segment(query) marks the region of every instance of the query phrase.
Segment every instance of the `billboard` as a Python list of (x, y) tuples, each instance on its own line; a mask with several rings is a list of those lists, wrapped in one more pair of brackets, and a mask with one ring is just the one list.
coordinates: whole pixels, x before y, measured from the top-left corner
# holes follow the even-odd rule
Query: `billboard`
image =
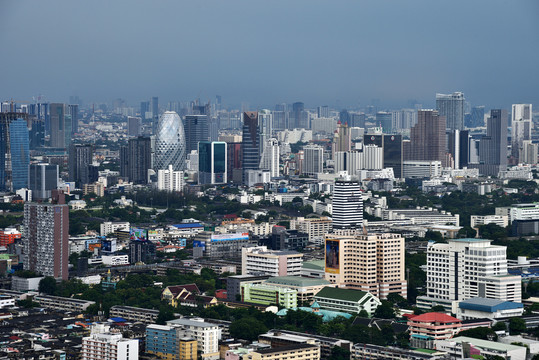
[(108, 252), (116, 252), (117, 250), (116, 243), (116, 239), (112, 239), (108, 240), (102, 240), (102, 250)]
[(195, 240), (194, 242), (193, 240), (193, 247), (196, 248), (201, 247), (204, 252), (206, 251), (206, 242), (204, 241)]
[(143, 241), (148, 239), (147, 232), (147, 230), (145, 229), (130, 228), (130, 240), (132, 240)]
[(225, 241), (242, 240), (248, 240), (249, 238), (249, 233), (233, 233), (229, 234), (225, 234), (213, 235), (211, 237), (211, 242)]
[(340, 245), (339, 240), (326, 240), (325, 247), (325, 271), (329, 273), (338, 274), (339, 272), (339, 267)]

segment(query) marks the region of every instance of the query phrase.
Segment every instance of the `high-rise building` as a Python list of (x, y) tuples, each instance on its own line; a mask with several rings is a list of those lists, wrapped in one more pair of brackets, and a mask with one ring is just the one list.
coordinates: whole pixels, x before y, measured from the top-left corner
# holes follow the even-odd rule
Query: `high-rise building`
[(350, 179), (350, 177), (336, 179), (333, 190), (332, 207), (332, 211), (333, 229), (361, 229), (363, 226), (363, 200), (359, 181)]
[(307, 114), (304, 109), (304, 103), (302, 102), (296, 102), (292, 104), (293, 121), (294, 119), (293, 126), (294, 127), (289, 127), (289, 129), (300, 128), (308, 128), (307, 123)]
[(260, 139), (259, 143), (261, 147), (260, 152), (262, 155), (266, 141), (272, 137), (273, 129), (273, 116), (270, 110), (263, 109), (258, 112), (258, 122), (260, 130)]
[(162, 191), (177, 192), (182, 192), (185, 185), (184, 176), (184, 171), (174, 171), (171, 164), (169, 165), (169, 169), (165, 170), (158, 170), (157, 188)]
[(150, 102), (146, 101), (140, 103), (140, 115), (143, 120), (148, 119), (147, 114), (148, 113), (150, 113)]
[(538, 144), (534, 144), (531, 140), (524, 140), (523, 143), (522, 147), (522, 151), (520, 159), (521, 162), (527, 164), (534, 165), (538, 163), (538, 156), (539, 146)]
[(393, 168), (395, 178), (402, 178), (403, 154), (403, 148), (402, 135), (393, 135), (371, 134), (365, 134), (363, 138), (363, 145), (375, 145), (383, 149), (383, 168)]
[(470, 137), (469, 132), (468, 130), (464, 130), (459, 132), (459, 164), (460, 168), (463, 168), (468, 166), (470, 162)]
[(265, 170), (269, 170), (271, 178), (279, 176), (279, 158), (280, 160), (279, 151), (279, 147), (278, 140), (274, 138), (270, 138), (265, 141), (260, 164), (260, 169)]
[(201, 141), (198, 145), (199, 160), (198, 183), (201, 184), (221, 184), (227, 182), (227, 144), (224, 142), (219, 142)]
[(260, 137), (260, 130), (258, 122), (258, 112), (244, 112), (243, 115), (242, 142), (242, 154), (243, 176), (243, 181), (245, 181), (246, 175), (246, 171), (251, 170), (257, 170), (260, 163), (260, 143), (259, 145)]
[(479, 173), (486, 176), (498, 176), (500, 170), (506, 170), (507, 166), (507, 110), (493, 109), (490, 114), (490, 116), (487, 120), (487, 134), (480, 139), (479, 146)]
[(330, 113), (329, 112), (329, 107), (326, 105), (322, 106), (317, 107), (317, 116), (320, 118), (328, 118)]
[(94, 360), (98, 359), (121, 360), (139, 360), (139, 339), (133, 339), (123, 338), (123, 334), (119, 333), (105, 332), (107, 333), (93, 333), (89, 336), (82, 338), (82, 360)]
[(127, 126), (128, 130), (128, 136), (140, 136), (141, 128), (141, 118), (137, 117), (129, 116), (128, 118), (128, 122)]
[(405, 258), (404, 239), (400, 234), (385, 233), (371, 234), (367, 235), (355, 230), (338, 230), (334, 233), (326, 235), (325, 246), (325, 264), (326, 280), (339, 286), (368, 292), (382, 299), (386, 299), (389, 294), (396, 293), (407, 298), (407, 284), (404, 271), (405, 267), (404, 262)]
[(391, 133), (393, 130), (393, 114), (390, 112), (377, 112), (376, 115), (375, 119), (376, 125), (382, 128), (383, 129), (383, 133)]
[(95, 182), (97, 179), (97, 173), (95, 168), (92, 164), (93, 160), (93, 145), (86, 145), (72, 144), (69, 149), (69, 181), (75, 182), (77, 187), (78, 186), (82, 187), (82, 184), (87, 184)]
[(65, 104), (57, 103), (50, 103), (50, 147), (57, 148), (66, 148), (65, 137), (66, 137), (65, 130), (65, 119), (66, 111)]
[(208, 115), (187, 115), (184, 119), (184, 127), (186, 143), (186, 153), (189, 153), (193, 150), (198, 150), (198, 143), (202, 141), (209, 141)]
[(301, 273), (301, 269), (303, 262), (303, 254), (295, 251), (285, 250), (268, 250), (266, 246), (256, 246), (252, 247), (244, 247), (241, 249), (242, 257), (242, 275), (259, 275), (264, 274), (272, 276), (299, 276)]
[(333, 154), (336, 152), (347, 151), (351, 151), (351, 143), (350, 128), (347, 123), (343, 123), (339, 121), (337, 124), (337, 128), (335, 131), (333, 141)]
[(79, 105), (77, 104), (71, 104), (69, 105), (68, 106), (68, 112), (71, 117), (71, 131), (70, 136), (74, 134), (78, 133), (79, 115)]
[(135, 138), (129, 139), (127, 146), (123, 146), (120, 150), (120, 176), (129, 178), (129, 181), (135, 184), (148, 184), (148, 170), (151, 169), (151, 139), (148, 137), (137, 137)]
[(167, 169), (169, 165), (172, 165), (174, 170), (184, 170), (186, 157), (186, 144), (183, 124), (178, 114), (174, 112), (168, 111), (161, 115), (156, 133), (154, 163), (154, 170)]
[(7, 191), (14, 191), (19, 189), (28, 187), (28, 168), (30, 159), (29, 146), (29, 133), (27, 125), (26, 115), (19, 113), (0, 113), (0, 190)]
[(34, 150), (42, 147), (45, 145), (44, 141), (45, 137), (45, 123), (43, 119), (35, 118), (30, 121), (29, 140), (29, 149)]
[(44, 163), (32, 164), (29, 167), (28, 188), (32, 191), (32, 198), (35, 200), (44, 200), (50, 198), (52, 194), (52, 191), (58, 188), (59, 170), (58, 165), (48, 164)]
[(67, 280), (68, 278), (68, 266), (69, 250), (68, 246), (69, 232), (69, 206), (65, 204), (64, 195), (61, 191), (55, 190), (52, 195), (52, 203), (26, 203), (24, 206), (24, 216), (23, 225), (24, 229), (23, 248), (23, 259), (24, 269), (34, 271), (45, 276), (50, 276)]
[(351, 116), (349, 112), (345, 109), (344, 109), (339, 112), (339, 120), (341, 124), (346, 124), (350, 126), (351, 124)]
[(303, 147), (304, 155), (304, 159), (303, 164), (302, 173), (307, 175), (316, 176), (316, 174), (323, 172), (323, 158), (324, 150), (321, 146), (317, 145), (307, 145)]
[(436, 107), (438, 112), (440, 116), (444, 116), (446, 119), (446, 125), (447, 129), (454, 130), (464, 130), (464, 108), (465, 100), (463, 92), (455, 92), (452, 94), (436, 94)]
[(410, 158), (405, 160), (436, 160), (441, 161), (444, 166), (446, 162), (446, 124), (445, 117), (438, 114), (438, 112), (433, 110), (418, 110), (418, 123), (410, 130)]
[(470, 114), (466, 114), (465, 116), (466, 124), (465, 124), (467, 128), (483, 127), (485, 124), (484, 118), (485, 112), (485, 106), (476, 106), (471, 108)]
[(532, 114), (532, 104), (513, 104), (512, 107), (511, 119), (512, 133), (512, 137), (511, 152), (512, 156), (519, 160), (521, 162), (524, 141), (533, 139), (531, 136), (533, 127)]
[(154, 134), (156, 133), (157, 127), (159, 123), (159, 110), (158, 97), (152, 97), (150, 103), (150, 110), (152, 114), (152, 119)]
[(491, 245), (492, 240), (471, 238), (473, 239), (449, 239), (447, 244), (437, 243), (430, 243), (427, 248), (427, 295), (418, 297), (417, 303), (424, 308), (430, 308), (434, 305), (442, 305), (451, 310), (452, 302), (467, 300), (471, 298), (479, 297), (507, 301), (521, 302), (521, 279), (519, 275), (510, 276), (507, 271), (506, 246)]

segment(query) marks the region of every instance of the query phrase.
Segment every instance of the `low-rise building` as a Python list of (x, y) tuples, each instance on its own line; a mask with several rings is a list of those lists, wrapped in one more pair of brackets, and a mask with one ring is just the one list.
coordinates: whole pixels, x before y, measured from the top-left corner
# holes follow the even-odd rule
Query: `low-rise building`
[(216, 324), (206, 322), (202, 319), (198, 318), (189, 319), (185, 318), (180, 318), (175, 320), (167, 321), (166, 325), (180, 328), (184, 337), (189, 337), (195, 339), (197, 343), (197, 349), (202, 359), (217, 360), (219, 357), (219, 341), (221, 338), (221, 328)]
[(278, 286), (274, 286), (266, 284), (259, 284), (245, 283), (241, 285), (241, 301), (244, 302), (266, 305), (276, 305), (280, 307), (291, 308), (297, 307), (297, 291), (292, 289)]
[(324, 239), (326, 234), (332, 231), (332, 225), (333, 223), (331, 219), (327, 217), (313, 218), (309, 218), (299, 217), (290, 222), (290, 228), (295, 229), (308, 234), (308, 240), (313, 243), (320, 244), (324, 244)]
[(32, 300), (40, 304), (40, 306), (51, 309), (62, 311), (70, 311), (83, 312), (91, 305), (96, 303), (93, 301), (76, 299), (72, 298), (54, 296), (46, 295), (37, 295)]
[(119, 360), (138, 360), (139, 356), (139, 341), (136, 339), (124, 339), (121, 333), (109, 333), (93, 334), (82, 339), (82, 360), (98, 360), (102, 359)]
[(320, 349), (317, 345), (305, 344), (294, 344), (291, 345), (267, 349), (257, 350), (253, 351), (247, 355), (247, 360), (278, 360), (291, 359), (314, 360), (320, 360)]
[(280, 276), (278, 277), (272, 277), (266, 280), (265, 284), (277, 287), (281, 287), (296, 290), (298, 302), (307, 303), (311, 303), (313, 300), (315, 295), (323, 288), (327, 286), (331, 287), (336, 285), (329, 284), (331, 283), (324, 279), (309, 278), (296, 276)]
[(128, 222), (102, 222), (100, 226), (100, 234), (101, 236), (105, 236), (113, 233), (118, 230), (130, 231), (130, 223)]
[(446, 340), (439, 340), (435, 342), (437, 350), (448, 353), (452, 359), (465, 359), (479, 356), (484, 357), (490, 356), (495, 357), (500, 357), (510, 360), (526, 360), (526, 348), (522, 346), (519, 346), (497, 342), (478, 339), (467, 337), (457, 337)]
[(447, 360), (446, 353), (438, 351), (420, 351), (409, 349), (405, 349), (397, 347), (375, 345), (371, 344), (358, 343), (353, 346), (351, 354), (351, 359), (354, 360), (375, 359), (394, 360)]
[(370, 315), (372, 315), (378, 306), (381, 305), (381, 301), (370, 293), (358, 290), (345, 289), (328, 287), (325, 287), (314, 296), (314, 300), (319, 304), (322, 309), (351, 313), (358, 313), (364, 310)]
[(303, 254), (295, 251), (279, 250), (278, 251), (268, 250), (266, 246), (255, 246), (257, 247), (242, 248), (242, 274), (247, 275), (259, 275), (264, 274), (272, 276), (285, 276), (289, 275), (296, 276), (300, 276), (303, 259)]
[(196, 340), (190, 337), (185, 337), (181, 328), (177, 326), (159, 325), (153, 324), (146, 327), (146, 352), (156, 355), (161, 359), (171, 360), (175, 359), (186, 360), (197, 360), (197, 344)]
[(281, 346), (287, 345), (293, 342), (298, 343), (305, 342), (310, 343), (308, 339), (314, 339), (316, 344), (320, 346), (321, 354), (321, 358), (324, 359), (330, 357), (333, 347), (337, 346), (349, 351), (351, 351), (353, 345), (350, 341), (341, 339), (324, 336), (313, 334), (309, 334), (307, 335), (303, 333), (279, 329), (280, 330), (272, 329), (266, 334), (259, 336), (259, 341), (262, 343), (272, 344), (272, 346)]
[(436, 340), (450, 339), (459, 332), (461, 325), (461, 320), (443, 313), (431, 312), (409, 318), (407, 324), (409, 326), (410, 336), (410, 345), (415, 348), (434, 349)]
[(123, 318), (129, 321), (146, 323), (149, 324), (156, 322), (159, 311), (157, 310), (140, 308), (136, 307), (116, 305), (110, 308), (110, 317), (118, 317)]
[(25, 278), (17, 276), (13, 276), (12, 279), (11, 285), (11, 289), (15, 291), (19, 291), (23, 292), (30, 291), (34, 291), (38, 290), (39, 286), (39, 282), (45, 277), (39, 277)]
[(233, 275), (235, 276), (230, 276), (226, 278), (227, 282), (227, 300), (232, 301), (241, 301), (241, 285), (244, 283), (260, 284), (270, 277), (269, 275)]
[(508, 216), (498, 215), (471, 215), (470, 220), (470, 227), (474, 228), (478, 226), (490, 224), (494, 224), (506, 228), (509, 224), (509, 220)]
[(473, 298), (459, 302), (456, 313), (458, 318), (463, 320), (472, 319), (485, 319), (483, 318), (493, 319), (511, 317), (518, 317), (522, 316), (524, 309), (523, 304), (510, 301), (504, 301), (495, 299), (481, 298)]

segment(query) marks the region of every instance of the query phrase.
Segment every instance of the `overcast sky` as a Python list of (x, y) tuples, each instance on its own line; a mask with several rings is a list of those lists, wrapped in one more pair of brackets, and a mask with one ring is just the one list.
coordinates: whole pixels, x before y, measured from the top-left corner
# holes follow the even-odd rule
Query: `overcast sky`
[(435, 92), (463, 91), (472, 105), (508, 108), (512, 102), (530, 102), (539, 105), (539, 1), (535, 0), (417, 0), (395, 1), (240, 0), (130, 0), (52, 1), (0, 0), (0, 99), (31, 100), (33, 96), (44, 94), (49, 101), (67, 101), (70, 95), (79, 95), (85, 103), (110, 101), (120, 97), (133, 105), (152, 96), (159, 96), (161, 105), (171, 100), (212, 99), (219, 93), (226, 104), (250, 103), (251, 107), (273, 107), (275, 103), (303, 101), (308, 108), (326, 104), (344, 108), (370, 104), (373, 98), (388, 107), (406, 106), (409, 100), (415, 99), (427, 106), (434, 106)]

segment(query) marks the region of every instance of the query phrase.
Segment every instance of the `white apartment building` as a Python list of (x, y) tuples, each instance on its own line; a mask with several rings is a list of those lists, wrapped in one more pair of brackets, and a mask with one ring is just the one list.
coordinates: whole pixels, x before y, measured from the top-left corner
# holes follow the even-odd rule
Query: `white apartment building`
[(278, 140), (274, 138), (270, 138), (265, 142), (261, 158), (260, 165), (260, 169), (269, 170), (271, 178), (279, 176), (279, 163), (280, 157)]
[(531, 203), (527, 204), (516, 204), (511, 206), (510, 211), (510, 221), (512, 222), (516, 220), (535, 220), (539, 219), (539, 203)]
[(194, 318), (190, 319), (184, 318), (180, 318), (171, 321), (167, 321), (166, 325), (181, 328), (186, 337), (194, 338), (197, 342), (197, 349), (203, 360), (215, 360), (219, 359), (219, 341), (221, 338), (221, 329), (217, 324), (209, 323), (200, 318)]
[(100, 360), (104, 359), (117, 360), (138, 360), (139, 356), (139, 341), (136, 339), (124, 339), (121, 333), (108, 333), (93, 334), (82, 339), (82, 360)]
[(264, 274), (272, 276), (300, 276), (303, 263), (303, 254), (295, 251), (280, 251), (268, 250), (266, 246), (257, 246), (251, 247), (242, 248), (242, 275), (259, 275)]
[(103, 255), (101, 258), (103, 264), (106, 265), (113, 266), (124, 265), (128, 265), (129, 263), (128, 256), (129, 255), (126, 254), (122, 255)]
[(429, 161), (411, 160), (403, 161), (403, 178), (429, 178), (438, 177), (441, 175), (442, 167), (441, 161)]
[(308, 234), (309, 242), (322, 245), (324, 243), (325, 235), (332, 231), (332, 219), (327, 217), (313, 218), (309, 218), (299, 217), (290, 221), (290, 228), (294, 230), (298, 230)]
[(509, 219), (508, 216), (504, 215), (471, 215), (471, 222), (470, 227), (474, 228), (478, 226), (490, 224), (495, 224), (501, 227), (507, 227), (509, 223)]
[(363, 168), (370, 170), (379, 170), (383, 169), (383, 148), (372, 144), (363, 146)]
[(404, 239), (400, 234), (382, 233), (365, 235), (361, 232), (352, 230), (341, 230), (327, 235), (325, 243), (325, 264), (326, 280), (340, 287), (365, 291), (385, 300), (390, 293), (397, 293), (406, 298), (407, 294), (407, 284), (404, 271)]
[(184, 176), (184, 171), (174, 171), (172, 165), (169, 165), (167, 170), (158, 170), (158, 177), (157, 186), (158, 190), (163, 190), (171, 192), (182, 192), (185, 185)]
[(113, 233), (118, 230), (125, 231), (129, 231), (130, 229), (130, 223), (128, 222), (103, 222), (100, 226), (100, 235), (103, 236)]
[(445, 211), (431, 208), (419, 208), (415, 209), (382, 209), (382, 216), (383, 220), (409, 220), (411, 224), (420, 225), (418, 224), (441, 225), (451, 224), (455, 226), (459, 226), (459, 214), (452, 215), (452, 214)]
[(467, 238), (449, 240), (447, 244), (435, 243), (429, 243), (427, 250), (427, 295), (418, 297), (417, 302), (418, 307), (429, 308), (434, 304), (439, 304), (451, 309), (454, 302), (479, 297), (506, 301), (521, 302), (521, 276), (508, 274), (507, 270), (506, 247), (502, 246), (491, 245), (492, 240), (484, 239)]

